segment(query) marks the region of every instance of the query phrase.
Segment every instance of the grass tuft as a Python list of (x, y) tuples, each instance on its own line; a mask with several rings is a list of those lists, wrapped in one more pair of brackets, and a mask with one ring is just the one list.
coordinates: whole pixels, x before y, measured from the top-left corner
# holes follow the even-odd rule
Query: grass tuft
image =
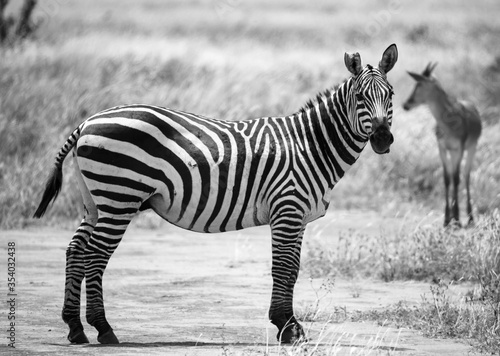
[(477, 281), (492, 272), (500, 274), (500, 212), (496, 210), (491, 214), (480, 218), (475, 227), (467, 229), (448, 229), (432, 227), (420, 227), (410, 233), (400, 232), (389, 234), (383, 232), (376, 236), (350, 232), (331, 237), (335, 240), (327, 245), (332, 247), (325, 247), (324, 237), (312, 236), (304, 241), (308, 248), (303, 258), (302, 269), (313, 278), (339, 276), (350, 278), (361, 277), (379, 278), (385, 281), (400, 280), (414, 280), (435, 281), (443, 279)]
[(500, 321), (499, 316), (500, 309), (498, 285), (500, 281), (497, 274), (492, 274), (493, 278), (487, 282), (482, 281), (479, 288), (458, 300), (454, 300), (447, 295), (449, 284), (442, 281), (430, 286), (432, 298), (428, 299), (424, 297), (418, 305), (410, 306), (404, 302), (400, 302), (383, 310), (373, 310), (366, 312), (357, 311), (351, 315), (351, 321), (359, 321), (374, 320), (385, 325), (389, 323), (399, 328), (408, 328), (421, 331), (425, 336), (432, 338), (454, 338), (466, 340), (473, 346), (474, 350), (483, 353), (496, 354), (500, 348)]

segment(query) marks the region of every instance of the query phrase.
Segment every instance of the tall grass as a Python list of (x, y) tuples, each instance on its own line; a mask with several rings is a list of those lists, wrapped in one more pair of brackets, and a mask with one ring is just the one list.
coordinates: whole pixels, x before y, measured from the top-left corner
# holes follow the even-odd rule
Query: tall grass
[[(485, 127), (472, 177), (473, 195), (477, 213), (487, 213), (500, 206), (500, 169), (496, 163), (500, 148), (496, 134), (500, 128), (497, 83), (491, 78), (499, 78), (498, 54), (495, 49), (500, 47), (500, 26), (496, 20), (499, 4), (486, 0), (472, 4), (466, 1), (420, 2), (401, 2), (363, 1), (339, 4), (323, 1), (311, 5), (300, 1), (168, 1), (103, 1), (91, 0), (84, 2), (69, 0), (50, 7), (41, 3), (35, 16), (44, 20), (34, 40), (0, 49), (0, 228), (16, 227), (32, 222), (30, 217), (37, 204), (46, 174), (58, 149), (74, 128), (88, 116), (108, 107), (130, 103), (156, 104), (229, 120), (291, 114), (316, 93), (341, 81), (348, 75), (343, 63), (343, 51), (360, 51), (364, 63), (377, 64), (383, 50), (392, 42), (398, 43), (401, 58), (388, 78), (396, 90), (394, 121), (395, 143), (389, 155), (377, 156), (367, 148), (357, 163), (334, 190), (334, 206), (338, 208), (380, 208), (399, 209), (402, 203), (418, 204), (428, 209), (442, 209), (442, 188), (440, 167), (433, 135), (433, 119), (425, 109), (405, 113), (399, 107), (414, 85), (404, 70), (419, 70), (430, 60), (441, 62), (435, 72), (445, 87), (455, 94), (475, 100), (483, 115)], [(47, 221), (80, 220), (79, 194), (75, 188), (72, 168), (64, 167), (65, 182), (61, 196), (49, 212)]]
[[(478, 281), (492, 273), (500, 274), (500, 213), (497, 209), (490, 215), (482, 217), (472, 229), (443, 229), (432, 226), (425, 226), (409, 231), (404, 230), (394, 233), (382, 232), (378, 234), (342, 233), (337, 236), (310, 236), (304, 241), (307, 247), (302, 263), (303, 270), (312, 277), (328, 277), (339, 276), (352, 278), (369, 277), (386, 281), (399, 280), (410, 280), (437, 281), (442, 279)], [(328, 247), (325, 247), (325, 238), (329, 238)]]

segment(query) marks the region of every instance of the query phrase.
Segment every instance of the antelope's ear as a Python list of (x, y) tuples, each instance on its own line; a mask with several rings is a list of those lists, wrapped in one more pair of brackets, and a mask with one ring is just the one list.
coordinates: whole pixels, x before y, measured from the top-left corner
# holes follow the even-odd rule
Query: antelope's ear
[(418, 82), (423, 81), (425, 81), (426, 77), (420, 74), (408, 71), (407, 72), (414, 80)]
[(426, 77), (430, 77), (433, 71), (437, 65), (439, 63), (435, 62), (433, 65), (430, 61), (427, 66), (423, 72), (422, 71), (422, 75)]
[(355, 52), (357, 53), (351, 54), (345, 53), (344, 57), (344, 61), (347, 69), (355, 76), (357, 76), (362, 70), (361, 59), (359, 53)]
[(388, 73), (394, 66), (398, 59), (398, 52), (396, 44), (391, 44), (384, 52), (381, 59), (379, 63), (379, 69), (384, 73)]

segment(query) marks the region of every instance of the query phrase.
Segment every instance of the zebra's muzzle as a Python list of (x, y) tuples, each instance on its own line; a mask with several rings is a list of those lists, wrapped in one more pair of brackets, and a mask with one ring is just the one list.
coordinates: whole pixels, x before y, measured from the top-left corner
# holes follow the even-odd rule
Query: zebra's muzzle
[(390, 145), (394, 142), (394, 138), (388, 127), (384, 125), (382, 125), (375, 130), (370, 137), (370, 142), (373, 150), (378, 154), (384, 154), (390, 152)]

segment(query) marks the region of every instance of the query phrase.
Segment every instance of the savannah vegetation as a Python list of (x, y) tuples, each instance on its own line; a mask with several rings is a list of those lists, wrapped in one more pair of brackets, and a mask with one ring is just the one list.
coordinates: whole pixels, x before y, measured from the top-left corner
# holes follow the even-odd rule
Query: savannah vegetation
[[(433, 337), (454, 338), (467, 341), (475, 351), (497, 354), (500, 349), (500, 214), (498, 210), (489, 215), (483, 215), (474, 228), (467, 229), (443, 229), (431, 225), (415, 226), (392, 233), (364, 234), (351, 231), (335, 236), (328, 236), (328, 244), (318, 233), (314, 233), (305, 240), (306, 247), (302, 262), (302, 274), (325, 279), (331, 283), (318, 294), (318, 305), (301, 311), (313, 321), (326, 322), (373, 320), (385, 326), (389, 325), (419, 330), (426, 336)], [(318, 309), (319, 299), (330, 293), (335, 293), (335, 281), (337, 277), (349, 279), (353, 285), (352, 297), (357, 299), (363, 288), (356, 288), (356, 284), (368, 279), (382, 280), (388, 282), (396, 280), (429, 281), (430, 296), (424, 297), (417, 306), (402, 301), (386, 309), (364, 312), (354, 311), (338, 313), (335, 309), (331, 313)], [(467, 282), (467, 292), (459, 297), (448, 292), (449, 285)]]
[[(34, 224), (32, 218), (48, 171), (58, 150), (75, 127), (89, 116), (101, 110), (121, 104), (142, 103), (159, 105), (229, 120), (292, 114), (317, 93), (342, 81), (349, 75), (343, 63), (343, 52), (360, 52), (363, 63), (377, 64), (381, 52), (392, 42), (398, 45), (400, 59), (388, 77), (395, 90), (393, 130), (395, 141), (388, 155), (378, 156), (367, 147), (358, 161), (335, 188), (330, 209), (370, 209), (384, 215), (442, 213), (444, 201), (441, 165), (433, 131), (434, 120), (426, 107), (407, 112), (400, 107), (410, 93), (414, 83), (405, 70), (421, 72), (429, 61), (438, 62), (435, 74), (448, 92), (476, 103), (483, 119), (483, 130), (471, 178), (472, 194), (477, 227), (465, 230), (442, 230), (439, 222), (432, 226), (373, 237), (347, 232), (326, 249), (314, 235), (309, 242), (309, 253), (303, 257), (303, 272), (316, 277), (335, 276), (428, 281), (436, 287), (436, 300), (415, 309), (399, 305), (382, 317), (374, 313), (357, 317), (371, 319), (392, 318), (396, 323), (422, 329), (430, 335), (471, 339), (482, 350), (492, 350), (499, 345), (499, 297), (500, 252), (499, 248), (500, 168), (500, 23), (497, 19), (500, 7), (497, 1), (426, 1), (412, 2), (400, 0), (343, 2), (265, 1), (224, 0), (184, 1), (51, 0), (39, 2), (32, 16), (37, 30), (25, 39), (0, 46), (0, 228), (19, 228)], [(61, 194), (42, 223), (73, 228), (81, 218), (80, 194), (75, 188), (71, 160), (67, 160), (64, 171), (65, 181)], [(450, 301), (446, 296), (446, 282), (475, 281), (479, 285), (465, 301)], [(5, 10), (6, 17), (18, 14), (22, 2), (13, 2)], [(418, 313), (427, 315), (428, 322), (421, 320)], [(462, 198), (461, 210), (464, 217), (464, 203)]]

